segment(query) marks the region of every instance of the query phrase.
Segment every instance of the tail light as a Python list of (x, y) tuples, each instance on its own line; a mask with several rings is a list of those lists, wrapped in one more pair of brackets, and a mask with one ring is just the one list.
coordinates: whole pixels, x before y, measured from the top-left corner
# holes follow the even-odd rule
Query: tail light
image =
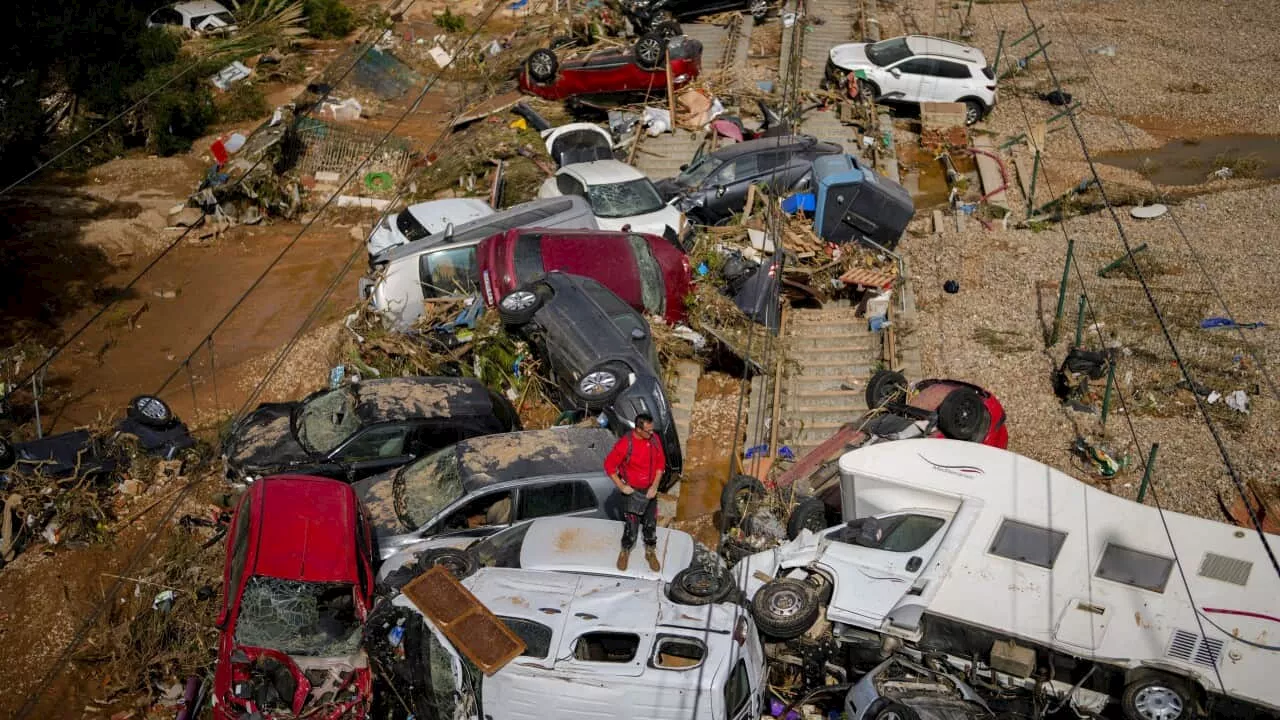
[(733, 635), (734, 641), (740, 646), (744, 645), (747, 638), (747, 620), (745, 616), (739, 618), (735, 627)]

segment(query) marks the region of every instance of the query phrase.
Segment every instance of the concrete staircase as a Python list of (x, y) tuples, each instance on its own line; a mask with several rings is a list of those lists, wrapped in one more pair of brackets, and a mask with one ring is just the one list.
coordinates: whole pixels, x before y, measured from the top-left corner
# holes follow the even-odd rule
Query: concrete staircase
[[(800, 85), (801, 90), (817, 89), (822, 81), (830, 48), (835, 45), (854, 41), (854, 26), (857, 4), (842, 0), (806, 0), (807, 21), (821, 20), (823, 24), (810, 26), (802, 35)], [(833, 105), (828, 111), (812, 110), (801, 121), (801, 131), (823, 140), (841, 144), (847, 153), (858, 155), (860, 150), (851, 128), (844, 126), (837, 117), (836, 109)], [(783, 64), (789, 59), (790, 31), (784, 28), (782, 54)]]
[(866, 381), (878, 366), (880, 358), (880, 334), (869, 331), (865, 319), (856, 317), (853, 308), (845, 304), (833, 305), (819, 310), (795, 308), (789, 312), (785, 337), (789, 363), (783, 382), (780, 435), (798, 457), (822, 442), (844, 424), (857, 418), (866, 408), (864, 394)]

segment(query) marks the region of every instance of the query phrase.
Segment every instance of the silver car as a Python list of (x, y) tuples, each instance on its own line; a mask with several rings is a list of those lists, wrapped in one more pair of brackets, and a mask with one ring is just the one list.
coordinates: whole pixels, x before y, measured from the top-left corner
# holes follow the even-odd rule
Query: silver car
[(979, 720), (996, 717), (986, 703), (972, 687), (950, 673), (928, 668), (899, 655), (889, 658), (863, 676), (849, 691), (846, 697), (846, 716), (851, 720), (907, 720), (914, 717), (923, 720)]
[(398, 469), (352, 484), (369, 513), (381, 558), (387, 558), (404, 547), (441, 534), (485, 536), (524, 519), (562, 515), (608, 517), (607, 505), (616, 488), (603, 469), (605, 457), (616, 441), (609, 431), (598, 428), (569, 427), (474, 437), (445, 448)]

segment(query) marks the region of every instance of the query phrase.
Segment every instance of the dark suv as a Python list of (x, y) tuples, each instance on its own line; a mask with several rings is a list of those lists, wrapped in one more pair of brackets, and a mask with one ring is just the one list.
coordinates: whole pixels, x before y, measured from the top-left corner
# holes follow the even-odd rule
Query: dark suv
[(725, 220), (743, 209), (749, 188), (752, 184), (764, 184), (772, 191), (779, 194), (807, 187), (816, 157), (843, 154), (841, 145), (820, 141), (809, 135), (784, 135), (736, 143), (706, 154), (700, 150), (691, 163), (683, 167), (680, 174), (656, 184), (665, 201), (678, 197), (677, 207), (688, 214), (690, 219), (700, 224), (711, 225)]
[(646, 413), (653, 417), (655, 430), (662, 442), (668, 467), (659, 487), (668, 488), (682, 470), (682, 454), (671, 411), (662, 386), (658, 356), (645, 318), (594, 279), (550, 271), (545, 276), (502, 297), (497, 306), (504, 325), (528, 339), (548, 365), (560, 408), (567, 410), (603, 411), (614, 434), (620, 436), (633, 427), (636, 415)]

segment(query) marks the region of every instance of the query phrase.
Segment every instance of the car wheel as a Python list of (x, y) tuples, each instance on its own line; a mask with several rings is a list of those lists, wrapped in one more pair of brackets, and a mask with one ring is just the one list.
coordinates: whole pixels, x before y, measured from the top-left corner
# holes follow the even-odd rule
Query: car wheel
[(981, 120), (985, 114), (985, 108), (981, 103), (975, 100), (964, 100), (965, 110), (965, 124), (969, 126), (973, 125)]
[(873, 410), (884, 406), (889, 403), (904, 401), (909, 385), (905, 377), (901, 372), (887, 370), (878, 370), (868, 382), (865, 392), (865, 398), (868, 409)]
[(1188, 685), (1180, 679), (1161, 673), (1152, 673), (1141, 676), (1126, 686), (1121, 699), (1123, 714), (1129, 720), (1183, 720), (1194, 715), (1192, 698)]
[(461, 580), (475, 573), (479, 567), (476, 558), (466, 551), (454, 548), (432, 548), (416, 554), (414, 561), (407, 563), (387, 576), (380, 585), (382, 589), (393, 593), (398, 592), (409, 582), (437, 566), (443, 566), (457, 579)]
[(542, 48), (532, 52), (526, 62), (527, 69), (531, 79), (538, 83), (544, 84), (552, 82), (555, 78), (558, 71), (558, 59), (552, 50)]
[(131, 418), (144, 425), (155, 428), (165, 428), (173, 422), (174, 416), (170, 407), (160, 398), (150, 395), (141, 395), (131, 400), (128, 406), (127, 415)]
[(722, 528), (726, 530), (739, 524), (745, 516), (751, 512), (751, 508), (762, 500), (765, 494), (765, 489), (761, 481), (754, 477), (746, 475), (737, 475), (726, 484), (722, 491), (720, 502)]
[(860, 78), (858, 78), (857, 83), (858, 97), (868, 97), (872, 102), (876, 102), (880, 95), (880, 90), (874, 82)]
[(751, 612), (760, 631), (767, 636), (778, 641), (792, 640), (804, 634), (818, 618), (820, 608), (818, 596), (814, 588), (805, 582), (791, 578), (780, 578), (765, 584), (756, 594), (751, 603)]
[(614, 399), (624, 388), (623, 384), (628, 372), (624, 367), (616, 363), (607, 363), (593, 367), (583, 374), (573, 386), (575, 396), (581, 401), (591, 405), (598, 405), (607, 403)]
[(990, 419), (982, 398), (975, 389), (962, 387), (954, 390), (943, 400), (938, 410), (938, 427), (947, 438), (975, 442), (981, 441), (989, 425)]
[(679, 36), (684, 34), (680, 24), (674, 20), (664, 20), (654, 27), (653, 33), (664, 40)]
[(8, 470), (16, 463), (16, 451), (12, 443), (6, 439), (0, 437), (0, 471)]
[(732, 589), (732, 579), (725, 573), (715, 569), (695, 566), (681, 570), (673, 579), (668, 589), (668, 598), (674, 602), (686, 605), (705, 605), (721, 601)]
[(873, 705), (871, 709), (864, 717), (874, 720), (919, 720), (917, 713), (909, 707), (901, 703), (882, 698)]
[(666, 56), (667, 40), (656, 33), (651, 33), (639, 38), (634, 48), (634, 55), (637, 65), (645, 70), (654, 70), (662, 66)]
[(799, 502), (788, 519), (786, 529), (788, 538), (794, 540), (802, 530), (807, 529), (814, 533), (818, 533), (828, 527), (826, 504), (818, 497), (808, 497)]
[(530, 322), (543, 303), (543, 298), (535, 286), (526, 286), (517, 289), (506, 295), (499, 301), (498, 306), (499, 315), (503, 324), (509, 326), (520, 326)]
[(769, 9), (769, 3), (765, 0), (752, 0), (749, 5), (749, 11), (755, 23), (763, 23), (767, 17)]

